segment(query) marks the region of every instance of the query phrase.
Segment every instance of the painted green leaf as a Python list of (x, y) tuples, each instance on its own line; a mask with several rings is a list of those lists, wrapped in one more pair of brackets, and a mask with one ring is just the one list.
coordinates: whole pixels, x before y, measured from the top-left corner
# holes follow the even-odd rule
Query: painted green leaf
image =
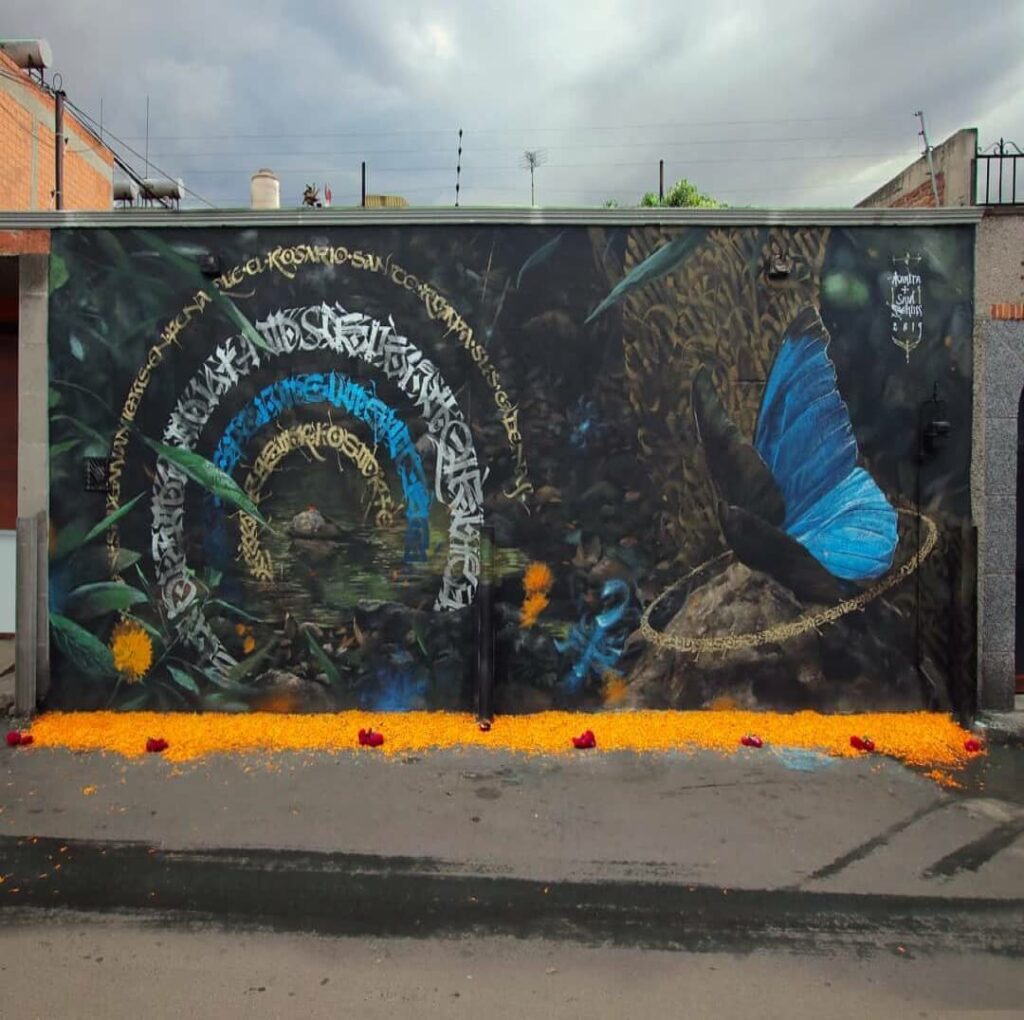
[(52, 444), (49, 451), (51, 460), (55, 459), (79, 446), (84, 441), (80, 438), (75, 438)]
[(193, 694), (198, 696), (200, 693), (198, 686), (195, 681), (189, 674), (168, 664), (167, 669), (170, 676), (179, 686)]
[(119, 548), (116, 557), (113, 568), (114, 572), (118, 574), (122, 573), (138, 563), (141, 559), (141, 554), (130, 549)]
[(208, 606), (219, 607), (236, 616), (247, 621), (257, 623), (265, 623), (265, 620), (250, 613), (224, 600), (217, 598), (212, 598), (205, 604)]
[(48, 393), (48, 407), (52, 410), (60, 401), (60, 392), (51, 388)]
[(204, 276), (195, 262), (176, 250), (153, 232), (138, 231), (140, 238), (180, 272), (194, 285), (198, 285), (227, 316), (253, 345), (271, 354), (274, 353), (263, 338), (230, 298), (224, 294)]
[(51, 254), (50, 259), (49, 284), (51, 294), (59, 289), (66, 283), (69, 278), (69, 273), (66, 263), (62, 256), (55, 254)]
[(226, 679), (236, 682), (256, 670), (270, 655), (276, 647), (278, 639), (274, 637), (262, 647), (237, 663), (226, 672)]
[(338, 669), (320, 645), (309, 632), (305, 631), (305, 638), (311, 652), (332, 685), (340, 685), (342, 681)]
[(246, 703), (232, 699), (232, 696), (226, 692), (216, 692), (206, 696), (203, 703), (212, 707), (219, 711), (229, 713), (243, 713), (249, 711), (249, 707)]
[(422, 652), (425, 658), (429, 660), (430, 656), (426, 644), (422, 626), (418, 621), (414, 621), (412, 627), (413, 633), (418, 646)]
[(234, 481), (229, 475), (204, 457), (192, 451), (167, 445), (143, 436), (142, 440), (161, 457), (178, 467), (192, 480), (201, 485), (213, 494), (235, 506), (269, 529), (268, 524), (250, 498)]
[(234, 681), (228, 680), (226, 677), (212, 669), (202, 669), (201, 667), (200, 672), (204, 679), (214, 686), (225, 692), (229, 692), (239, 695), (246, 693), (248, 689), (243, 685)]
[(681, 236), (663, 246), (631, 270), (611, 291), (584, 322), (588, 324), (605, 311), (623, 299), (630, 292), (665, 275), (678, 267), (697, 248), (707, 235), (707, 230), (703, 228), (688, 228)]
[(90, 439), (95, 443), (102, 446), (104, 449), (109, 448), (110, 440), (95, 429), (71, 415), (61, 414), (56, 414), (51, 416), (51, 422), (64, 421), (68, 422), (71, 426), (83, 436)]
[(130, 260), (115, 231), (107, 230), (100, 230), (95, 232), (95, 239), (106, 257), (115, 266), (123, 270), (130, 269)]
[(58, 538), (57, 547), (55, 553), (55, 558), (63, 558), (81, 546), (88, 543), (106, 531), (129, 512), (139, 500), (143, 497), (144, 493), (140, 493), (101, 521), (81, 537), (75, 532), (70, 529), (65, 529)]
[(71, 620), (58, 614), (50, 613), (50, 621), (54, 642), (63, 655), (71, 661), (82, 673), (95, 678), (113, 678), (116, 674), (112, 655), (109, 648), (87, 630)]
[(67, 597), (69, 614), (81, 620), (96, 617), (112, 611), (124, 611), (134, 605), (148, 601), (148, 596), (143, 592), (123, 582), (113, 581), (107, 581), (83, 585), (73, 590)]
[[(66, 380), (52, 379), (50, 385), (74, 390), (87, 396), (101, 407), (110, 422), (116, 421), (116, 416), (109, 406), (107, 401), (85, 386)], [(51, 408), (60, 400), (60, 392), (51, 390)]]
[(553, 254), (561, 242), (564, 231), (560, 233), (533, 252), (525, 261), (519, 271), (516, 281), (516, 288), (520, 287), (524, 275), (544, 262)]

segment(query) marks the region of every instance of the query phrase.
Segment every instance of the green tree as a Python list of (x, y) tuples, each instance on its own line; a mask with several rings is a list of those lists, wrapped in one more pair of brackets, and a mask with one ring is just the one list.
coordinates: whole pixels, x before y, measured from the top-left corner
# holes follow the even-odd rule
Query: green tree
[(676, 207), (699, 208), (724, 208), (725, 204), (699, 191), (695, 185), (685, 178), (681, 178), (667, 191), (663, 200), (659, 199), (658, 195), (652, 192), (645, 193), (639, 203), (640, 207)]

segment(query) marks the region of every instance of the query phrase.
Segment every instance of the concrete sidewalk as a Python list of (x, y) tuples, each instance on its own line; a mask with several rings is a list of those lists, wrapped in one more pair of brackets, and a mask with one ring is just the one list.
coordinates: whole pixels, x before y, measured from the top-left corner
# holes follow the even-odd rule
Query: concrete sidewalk
[(951, 792), (885, 758), (799, 760), (800, 771), (767, 749), (733, 754), (592, 754), (532, 759), (499, 752), (445, 752), (391, 759), (370, 752), (336, 755), (219, 756), (178, 766), (154, 756), (138, 759), (37, 749), (0, 752), (0, 836), (138, 843), (163, 850), (251, 849), (311, 851), (414, 861), (419, 873), (512, 878), (543, 882), (635, 882), (731, 889), (1012, 900), (1024, 898), (1024, 753), (996, 747), (972, 765), (966, 792)]

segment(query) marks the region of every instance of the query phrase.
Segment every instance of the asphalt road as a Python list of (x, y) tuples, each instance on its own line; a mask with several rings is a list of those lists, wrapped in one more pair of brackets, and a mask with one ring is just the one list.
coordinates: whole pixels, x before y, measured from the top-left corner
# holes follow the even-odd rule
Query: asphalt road
[(38, 750), (0, 757), (0, 1015), (53, 1017), (198, 1016), (794, 1017), (1024, 1015), (1024, 753), (1001, 748), (973, 765), (962, 790), (948, 792), (914, 772), (882, 759), (790, 761), (771, 754), (609, 755), (532, 759), (497, 753), (438, 753), (390, 760), (361, 755), (216, 756), (190, 764)]
[(1000, 956), (960, 953), (915, 954), (887, 948), (867, 953), (684, 953), (575, 945), (563, 942), (493, 938), (413, 939), (334, 938), (260, 932), (225, 931), (207, 926), (166, 927), (111, 918), (40, 916), (12, 919), (0, 930), (0, 984), (6, 1016), (59, 1018), (188, 1017), (433, 1018), (643, 1018), (710, 1017), (861, 1018), (868, 1016), (908, 1018), (1021, 1016), (1024, 1011), (1020, 961)]

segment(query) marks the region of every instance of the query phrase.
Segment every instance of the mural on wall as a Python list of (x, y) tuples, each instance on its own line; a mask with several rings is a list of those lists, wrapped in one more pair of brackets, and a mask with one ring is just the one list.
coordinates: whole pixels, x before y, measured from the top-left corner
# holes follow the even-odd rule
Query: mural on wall
[[(553, 229), (521, 226), (66, 230), (53, 233), (50, 328), (52, 706), (298, 711), (475, 707), (478, 596), (493, 599), (496, 709), (747, 706), (769, 708), (962, 707), (969, 683), (964, 664), (971, 389), (972, 243), (970, 228), (594, 227)], [(942, 450), (921, 450), (921, 406), (937, 391), (954, 426)]]

